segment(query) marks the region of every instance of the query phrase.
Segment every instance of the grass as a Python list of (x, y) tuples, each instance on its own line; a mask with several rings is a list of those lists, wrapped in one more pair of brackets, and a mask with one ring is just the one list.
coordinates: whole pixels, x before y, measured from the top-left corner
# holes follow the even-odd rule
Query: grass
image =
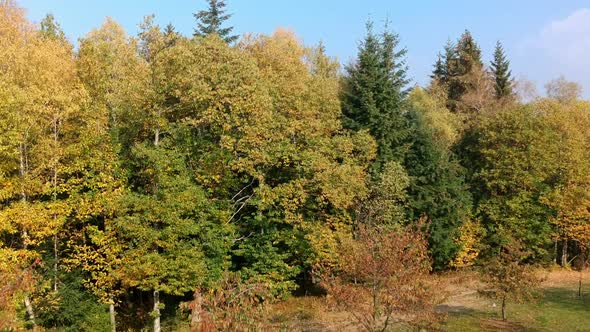
[(583, 331), (590, 331), (590, 294), (583, 294), (582, 298), (577, 297), (577, 287), (563, 287), (561, 288), (548, 288), (543, 290), (542, 296), (538, 301), (521, 304), (509, 303), (507, 310), (508, 320), (505, 322), (501, 320), (499, 307), (494, 308), (490, 305), (488, 309), (470, 310), (463, 312), (451, 313), (444, 327), (447, 331), (562, 331), (566, 332)]
[[(502, 322), (499, 303), (494, 306), (494, 301), (478, 296), (477, 291), (481, 286), (473, 274), (455, 273), (444, 276), (449, 296), (444, 304), (439, 306), (439, 310), (449, 313), (446, 321), (440, 326), (440, 330), (466, 332), (473, 331), (544, 332), (549, 331), (562, 332), (575, 332), (590, 331), (590, 280), (584, 276), (585, 288), (582, 297), (578, 297), (578, 272), (558, 270), (546, 273), (546, 279), (541, 286), (539, 298), (535, 301), (521, 304), (508, 302), (507, 312), (508, 320)], [(284, 331), (332, 331), (339, 332), (358, 331), (358, 327), (350, 315), (327, 308), (324, 299), (317, 297), (298, 297), (289, 300), (274, 308), (274, 323), (280, 323)], [(393, 331), (412, 331), (404, 328), (394, 328)]]

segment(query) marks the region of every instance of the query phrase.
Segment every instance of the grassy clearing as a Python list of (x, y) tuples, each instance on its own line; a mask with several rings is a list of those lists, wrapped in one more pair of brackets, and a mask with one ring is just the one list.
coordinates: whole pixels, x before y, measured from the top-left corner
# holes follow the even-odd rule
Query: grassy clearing
[[(479, 297), (476, 291), (462, 299), (452, 295), (449, 299), (451, 303), (447, 309), (450, 313), (444, 328), (448, 331), (562, 331), (567, 332), (572, 331), (590, 331), (590, 285), (586, 285), (582, 297), (578, 297), (578, 280), (579, 276), (578, 272), (560, 271), (553, 271), (546, 274), (547, 279), (542, 285), (538, 301), (520, 304), (508, 303), (508, 321), (502, 322), (500, 315), (499, 303), (495, 306), (493, 301)], [(475, 291), (474, 287), (466, 286)], [(451, 310), (458, 307), (461, 309)]]
[[(578, 273), (567, 271), (544, 272), (546, 279), (542, 285), (538, 300), (524, 304), (508, 303), (508, 321), (501, 320), (499, 303), (479, 296), (477, 291), (482, 285), (472, 273), (455, 273), (442, 276), (447, 286), (448, 300), (440, 306), (439, 310), (448, 313), (447, 321), (439, 327), (445, 331), (528, 331), (533, 332), (538, 331), (575, 332), (590, 331), (590, 286), (589, 273), (585, 272), (582, 298), (578, 297)], [(355, 324), (353, 317), (346, 313), (334, 311), (327, 307), (324, 299), (316, 297), (300, 297), (278, 304), (273, 310), (273, 323), (282, 330), (295, 331), (335, 331), (339, 332), (358, 331), (360, 327)], [(409, 331), (403, 327), (395, 327), (392, 331)]]

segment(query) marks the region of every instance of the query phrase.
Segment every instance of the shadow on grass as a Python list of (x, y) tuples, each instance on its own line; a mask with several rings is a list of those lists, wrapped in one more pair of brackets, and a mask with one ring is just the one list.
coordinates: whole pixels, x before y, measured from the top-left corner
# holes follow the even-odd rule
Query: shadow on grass
[(448, 312), (449, 316), (447, 322), (443, 328), (447, 331), (480, 331), (489, 332), (496, 331), (519, 332), (547, 332), (548, 330), (528, 326), (519, 321), (511, 320), (503, 321), (496, 312), (472, 310), (460, 312)]
[(441, 313), (456, 314), (468, 314), (476, 312), (474, 309), (463, 306), (454, 306), (448, 305), (442, 304), (444, 305), (439, 305), (435, 307), (436, 311)]
[(499, 308), (492, 310), (475, 310), (470, 308), (446, 306), (440, 306), (439, 312), (447, 312), (448, 318), (445, 327), (446, 331), (508, 331), (517, 332), (574, 331), (590, 331), (590, 319), (585, 317), (590, 317), (590, 294), (585, 294), (580, 298), (576, 290), (569, 288), (548, 288), (543, 290), (540, 298), (536, 301), (520, 304), (509, 302), (508, 307), (508, 321), (501, 321)]
[(572, 311), (583, 311), (589, 314), (590, 308), (590, 294), (582, 294), (582, 297), (578, 297), (578, 292), (571, 289), (563, 288), (549, 288), (544, 290), (543, 297), (540, 299), (539, 304), (548, 305), (554, 305), (559, 307), (564, 310)]

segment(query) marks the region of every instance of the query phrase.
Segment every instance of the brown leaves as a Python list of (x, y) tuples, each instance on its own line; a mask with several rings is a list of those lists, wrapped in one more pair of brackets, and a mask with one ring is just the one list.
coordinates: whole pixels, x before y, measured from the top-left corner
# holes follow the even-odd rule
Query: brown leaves
[(327, 289), (329, 296), (337, 304), (353, 314), (366, 331), (382, 331), (395, 322), (418, 324), (433, 321), (433, 306), (441, 300), (435, 291), (433, 281), (430, 277), (430, 260), (427, 254), (427, 243), (423, 233), (412, 228), (394, 231), (384, 227), (369, 227), (361, 225), (355, 238), (343, 242), (340, 248), (340, 265), (323, 272), (324, 285)]

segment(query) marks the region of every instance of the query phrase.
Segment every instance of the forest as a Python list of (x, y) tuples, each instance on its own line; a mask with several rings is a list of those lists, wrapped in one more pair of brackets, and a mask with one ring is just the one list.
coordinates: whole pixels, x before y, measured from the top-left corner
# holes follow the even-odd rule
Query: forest
[[(296, 298), (313, 297), (335, 312), (346, 312), (353, 331), (444, 330), (448, 315), (438, 309), (445, 300), (441, 277), (453, 273), (470, 273), (482, 282), (480, 294), (498, 303), (499, 320), (511, 320), (511, 304), (535, 298), (543, 278), (537, 272), (551, 269), (584, 270), (590, 246), (590, 101), (583, 100), (581, 86), (561, 76), (547, 83), (543, 97), (512, 75), (508, 56), (499, 40), (491, 63), (485, 63), (477, 40), (468, 30), (441, 46), (428, 86), (418, 86), (410, 82), (403, 39), (389, 27), (368, 21), (354, 61), (343, 64), (326, 54), (324, 45), (304, 45), (293, 31), (278, 29), (271, 35), (254, 34), (236, 35), (227, 23), (232, 5), (219, 0), (202, 1), (204, 9), (195, 13), (194, 35), (181, 35), (173, 25), (158, 26), (153, 15), (145, 17), (133, 37), (111, 18), (73, 44), (50, 13), (39, 24), (28, 21), (25, 10), (14, 0), (0, 0), (0, 173), (0, 331), (264, 331), (297, 330), (282, 323), (272, 311)], [(579, 291), (582, 297), (583, 278), (580, 272)]]

